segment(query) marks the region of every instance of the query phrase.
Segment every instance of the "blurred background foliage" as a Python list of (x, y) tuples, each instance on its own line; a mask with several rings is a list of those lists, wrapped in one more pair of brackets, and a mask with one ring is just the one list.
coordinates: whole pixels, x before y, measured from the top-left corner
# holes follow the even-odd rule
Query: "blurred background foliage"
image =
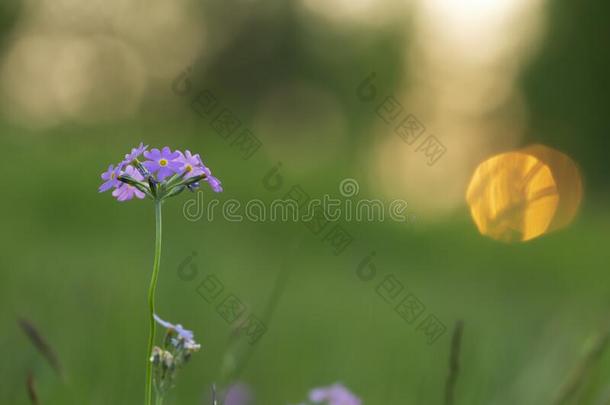
[[(170, 401), (182, 404), (207, 403), (208, 386), (218, 379), (232, 329), (196, 291), (200, 278), (213, 273), (256, 314), (262, 314), (279, 273), (290, 274), (265, 336), (256, 345), (240, 379), (251, 385), (259, 404), (299, 403), (311, 387), (342, 381), (369, 404), (442, 404), (452, 326), (457, 319), (465, 320), (461, 367), (456, 394), (456, 404), (551, 404), (603, 330), (608, 318), (608, 159), (610, 124), (608, 120), (610, 5), (599, 0), (508, 0), (459, 2), (451, 0), (173, 1), (3, 0), (0, 4), (0, 147), (5, 177), (1, 203), (0, 339), (6, 358), (0, 365), (0, 404), (27, 404), (26, 377), (32, 371), (42, 404), (133, 404), (142, 401), (146, 334), (145, 296), (152, 260), (154, 211), (148, 202), (119, 203), (97, 192), (100, 172), (139, 142), (198, 151), (226, 187), (223, 194), (206, 198), (271, 201), (298, 184), (312, 196), (338, 195), (338, 184), (347, 177), (359, 180), (361, 197), (408, 201), (408, 223), (343, 223), (355, 241), (340, 256), (300, 223), (234, 223), (223, 220), (188, 222), (181, 212), (186, 195), (166, 204), (164, 246), (158, 302), (159, 315), (194, 330), (203, 347), (183, 373)], [(568, 154), (580, 168), (585, 187), (580, 215), (566, 228), (526, 243), (504, 244), (480, 236), (464, 203), (467, 184), (477, 165), (489, 156), (538, 143)], [(447, 326), (447, 333), (431, 346), (416, 326), (405, 323), (376, 292), (377, 285), (391, 273)], [(192, 108), (193, 97), (206, 88), (263, 143), (253, 158), (246, 160)], [(415, 146), (404, 143), (376, 110), (391, 95), (447, 147), (447, 153), (432, 167)], [(610, 360), (604, 351), (590, 363), (571, 403), (606, 403), (610, 389)], [(19, 317), (31, 320), (55, 349), (66, 375), (59, 379), (18, 329)], [(356, 278), (356, 267), (374, 251), (379, 277), (368, 283)], [(284, 188), (273, 193), (264, 187), (263, 178), (280, 161)], [(178, 277), (177, 268), (194, 253), (199, 278), (187, 283)], [(375, 101), (362, 101), (357, 88), (374, 71)], [(184, 95), (174, 91), (186, 71), (191, 91)]]

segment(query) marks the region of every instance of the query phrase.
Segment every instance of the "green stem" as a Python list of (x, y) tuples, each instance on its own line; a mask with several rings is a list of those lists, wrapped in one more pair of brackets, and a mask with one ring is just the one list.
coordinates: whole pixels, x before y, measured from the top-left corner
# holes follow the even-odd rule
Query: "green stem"
[(155, 209), (156, 229), (155, 248), (153, 270), (148, 293), (149, 316), (150, 330), (148, 344), (148, 349), (146, 355), (146, 382), (145, 405), (152, 405), (152, 365), (150, 358), (152, 352), (155, 339), (156, 325), (154, 318), (155, 310), (155, 292), (159, 273), (161, 252), (162, 234), (162, 212), (161, 208), (162, 202), (158, 200), (155, 200)]

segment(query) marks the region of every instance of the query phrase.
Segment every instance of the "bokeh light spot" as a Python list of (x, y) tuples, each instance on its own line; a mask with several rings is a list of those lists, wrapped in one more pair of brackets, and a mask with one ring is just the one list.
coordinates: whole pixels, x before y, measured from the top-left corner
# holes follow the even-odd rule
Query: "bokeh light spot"
[(582, 183), (579, 171), (573, 161), (564, 154), (547, 147), (536, 145), (519, 151), (497, 155), (481, 163), (475, 171), (467, 190), (466, 197), (473, 219), (478, 229), (482, 234), (497, 240), (506, 242), (525, 241), (538, 237), (550, 231), (562, 228), (569, 224), (577, 213), (582, 193)]
[(549, 167), (553, 175), (560, 198), (560, 202), (549, 230), (560, 229), (570, 224), (573, 220), (578, 212), (582, 200), (583, 186), (580, 170), (576, 164), (570, 157), (563, 153), (543, 145), (532, 145), (522, 150), (528, 154), (534, 156)]

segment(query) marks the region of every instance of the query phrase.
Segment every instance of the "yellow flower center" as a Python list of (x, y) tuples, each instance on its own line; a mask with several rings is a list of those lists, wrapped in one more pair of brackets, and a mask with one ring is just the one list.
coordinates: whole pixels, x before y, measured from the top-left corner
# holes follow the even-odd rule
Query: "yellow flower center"
[(191, 171), (192, 170), (192, 166), (188, 164), (187, 164), (185, 169), (187, 173)]
[(166, 159), (160, 159), (159, 161), (159, 165), (162, 166), (166, 166), (168, 162)]
[(110, 179), (113, 180), (114, 180), (115, 177), (115, 173), (113, 171), (110, 176)]

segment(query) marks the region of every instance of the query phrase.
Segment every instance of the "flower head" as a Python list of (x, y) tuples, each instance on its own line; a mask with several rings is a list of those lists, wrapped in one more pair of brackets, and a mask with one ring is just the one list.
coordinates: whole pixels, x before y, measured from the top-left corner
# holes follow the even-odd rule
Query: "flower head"
[(101, 177), (104, 182), (99, 188), (99, 192), (104, 192), (110, 189), (119, 187), (122, 183), (117, 179), (120, 173), (120, 169), (117, 165), (116, 169), (111, 163), (108, 168), (106, 172), (102, 173)]
[[(112, 195), (117, 198), (118, 201), (125, 201), (133, 199), (134, 196), (142, 200), (145, 196), (145, 193), (139, 190), (135, 187), (126, 183), (122, 183), (121, 185), (112, 192)], [(136, 180), (140, 181), (144, 180), (143, 176), (132, 166), (127, 166), (125, 170), (122, 174), (126, 174)]]
[(162, 181), (173, 174), (178, 173), (181, 171), (183, 164), (178, 160), (182, 154), (178, 151), (172, 152), (170, 148), (166, 146), (161, 151), (155, 148), (148, 152), (144, 152), (144, 156), (149, 160), (143, 162), (144, 167), (157, 176), (157, 181)]
[[(148, 152), (148, 146), (141, 143), (133, 149), (115, 166), (111, 164), (101, 176), (104, 183), (99, 187), (100, 193), (114, 188), (112, 195), (120, 201), (130, 200), (135, 197), (141, 199), (147, 196), (156, 200), (163, 200), (177, 195), (186, 189), (193, 190), (200, 187), (202, 181), (206, 181), (215, 193), (223, 190), (220, 180), (211, 174), (211, 170), (203, 164), (199, 154), (193, 154), (187, 149), (184, 153), (178, 150), (173, 151), (167, 146), (160, 150), (155, 148)], [(142, 162), (139, 159), (142, 154), (147, 160)]]
[(326, 403), (329, 405), (361, 405), (361, 400), (352, 393), (344, 386), (341, 384), (337, 383), (331, 386), (313, 389), (310, 393), (309, 400), (315, 403)]

